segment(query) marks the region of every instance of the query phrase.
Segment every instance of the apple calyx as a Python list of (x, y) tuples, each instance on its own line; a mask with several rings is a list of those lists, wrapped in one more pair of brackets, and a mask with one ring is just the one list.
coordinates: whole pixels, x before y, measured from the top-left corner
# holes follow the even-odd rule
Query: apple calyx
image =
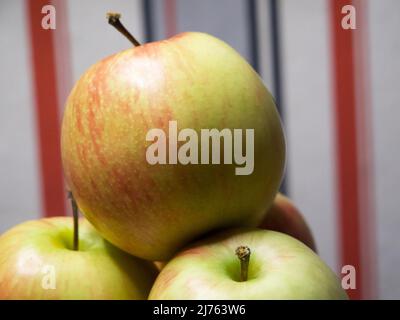
[(135, 47), (141, 45), (133, 36), (124, 26), (120, 21), (121, 15), (120, 13), (108, 12), (106, 16), (108, 20), (108, 23), (113, 26), (129, 40)]
[(247, 246), (238, 246), (235, 251), (235, 253), (239, 259), (241, 268), (240, 279), (241, 282), (247, 281), (248, 277), (248, 269), (251, 251), (249, 247)]
[(79, 249), (79, 216), (78, 207), (74, 197), (71, 191), (69, 191), (68, 194), (68, 198), (70, 199), (73, 212), (73, 249), (74, 251), (78, 251)]

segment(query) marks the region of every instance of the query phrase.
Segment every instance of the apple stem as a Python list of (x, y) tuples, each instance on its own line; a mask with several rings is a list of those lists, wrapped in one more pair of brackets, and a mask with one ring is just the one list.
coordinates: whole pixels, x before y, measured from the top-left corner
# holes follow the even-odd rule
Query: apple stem
[(73, 212), (73, 250), (78, 251), (79, 249), (79, 216), (78, 207), (74, 197), (71, 191), (68, 192), (68, 197), (71, 201), (71, 204)]
[(122, 14), (110, 12), (107, 15), (108, 23), (113, 26), (129, 40), (135, 47), (141, 45), (133, 36), (123, 25), (120, 20)]
[(240, 277), (240, 281), (242, 282), (247, 281), (248, 277), (248, 270), (250, 258), (251, 251), (249, 247), (245, 246), (238, 246), (235, 252), (240, 261), (241, 270)]

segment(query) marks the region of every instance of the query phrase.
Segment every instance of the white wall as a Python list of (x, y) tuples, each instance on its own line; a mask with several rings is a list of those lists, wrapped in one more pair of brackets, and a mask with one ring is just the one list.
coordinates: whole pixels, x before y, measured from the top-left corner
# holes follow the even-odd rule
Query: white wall
[(400, 73), (400, 1), (392, 0), (370, 0), (369, 20), (371, 73), (372, 89), (374, 144), (373, 144), (375, 159), (375, 185), (377, 212), (378, 257), (377, 261), (379, 273), (379, 290), (381, 298), (400, 298), (400, 243), (399, 239), (400, 217), (399, 205), (400, 179), (400, 85), (399, 81)]
[(0, 187), (0, 233), (14, 225), (28, 219), (34, 219), (40, 216), (40, 184), (38, 170), (36, 126), (34, 108), (32, 101), (31, 74), (28, 37), (26, 33), (27, 27), (23, 0), (2, 2), (0, 6), (0, 47), (2, 51), (0, 62)]
[[(288, 148), (288, 181), (289, 193), (306, 217), (314, 233), (319, 251), (323, 259), (335, 270), (338, 266), (338, 246), (336, 218), (335, 152), (333, 143), (330, 35), (329, 29), (328, 0), (281, 0), (283, 90)], [(400, 89), (398, 79), (400, 75), (400, 0), (368, 0), (369, 10), (368, 23), (372, 107), (375, 184), (377, 247), (377, 264), (380, 298), (400, 298), (400, 250), (397, 237), (400, 227), (399, 205), (400, 175), (399, 165), (400, 161)], [(24, 0), (0, 1), (0, 43), (2, 50), (0, 67), (0, 233), (22, 221), (39, 217), (42, 212), (39, 163), (37, 148), (36, 123), (33, 99), (31, 66)], [(119, 11), (123, 13), (122, 20), (140, 41), (144, 40), (143, 19), (141, 1), (112, 0), (70, 0), (65, 3), (68, 18), (69, 52), (64, 53), (70, 57), (70, 80), (63, 84), (69, 88), (90, 65), (102, 58), (130, 46), (129, 42), (108, 25), (104, 15), (108, 11)], [(177, 31), (192, 30), (209, 32), (222, 38), (237, 49), (246, 58), (250, 58), (245, 0), (177, 0)], [(268, 30), (260, 31), (261, 71), (267, 83), (272, 85)], [(163, 2), (156, 0), (154, 6), (155, 36), (162, 39), (164, 33)], [(268, 19), (266, 0), (258, 0), (260, 11), (258, 17)], [(262, 28), (270, 28), (269, 24), (262, 20)]]
[(284, 79), (283, 85), (286, 121), (286, 127), (288, 151), (288, 179), (289, 193), (306, 217), (314, 233), (319, 252), (324, 259), (335, 271), (338, 267), (337, 254), (337, 238), (335, 195), (336, 191), (334, 171), (335, 161), (332, 121), (331, 77), (329, 47), (329, 39), (327, 2), (310, 0), (297, 1), (285, 0), (282, 4), (282, 16)]

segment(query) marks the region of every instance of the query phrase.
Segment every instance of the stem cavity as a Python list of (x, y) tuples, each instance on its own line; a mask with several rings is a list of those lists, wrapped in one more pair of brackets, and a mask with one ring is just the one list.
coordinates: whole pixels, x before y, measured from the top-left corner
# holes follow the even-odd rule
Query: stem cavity
[(133, 36), (123, 25), (120, 20), (122, 14), (110, 12), (107, 15), (108, 23), (113, 26), (129, 40), (135, 47), (141, 45)]
[(240, 281), (242, 282), (247, 281), (248, 277), (248, 272), (250, 257), (251, 251), (249, 247), (245, 246), (238, 246), (235, 252), (240, 261), (241, 272), (240, 273)]
[(73, 250), (78, 251), (79, 249), (79, 213), (77, 204), (73, 195), (71, 191), (69, 191), (68, 194), (68, 198), (70, 199), (73, 212)]

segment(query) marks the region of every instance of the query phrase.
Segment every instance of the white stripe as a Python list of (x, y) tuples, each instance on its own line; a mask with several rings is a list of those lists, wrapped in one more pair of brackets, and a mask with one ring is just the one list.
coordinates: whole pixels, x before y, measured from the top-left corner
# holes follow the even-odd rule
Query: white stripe
[(35, 115), (35, 110), (31, 85), (32, 81), (29, 38), (24, 2), (23, 0), (2, 2), (0, 13), (0, 46), (2, 50), (2, 57), (0, 61), (0, 94), (1, 98), (0, 117), (0, 227), (0, 233), (14, 225), (28, 219), (35, 219), (40, 216), (41, 206), (40, 200), (39, 167), (37, 155), (37, 145)]
[(59, 113), (61, 119), (63, 108), (72, 86), (72, 75), (70, 55), (71, 55), (69, 46), (70, 44), (68, 22), (68, 12), (67, 8), (68, 2), (61, 0), (51, 0), (56, 9), (56, 17), (57, 25), (56, 30), (52, 31), (54, 43), (55, 60), (56, 62), (57, 90), (60, 111)]
[(399, 13), (400, 9), (400, 2), (396, 0), (386, 1), (369, 1), (369, 26), (371, 58), (372, 103), (374, 138), (373, 148), (375, 152), (376, 214), (378, 238), (379, 284), (379, 297), (383, 299), (400, 299), (400, 279), (399, 275), (400, 259), (398, 246), (399, 240), (400, 213), (399, 208), (400, 172), (399, 168), (400, 160), (400, 150), (399, 146), (400, 132), (400, 127), (399, 123), (400, 115), (399, 103), (400, 99), (399, 81), (400, 69), (400, 39), (399, 35), (400, 25)]
[(110, 11), (115, 12), (119, 12), (122, 16), (121, 21), (130, 32), (137, 38), (139, 42), (143, 42), (144, 38), (143, 29), (143, 22), (141, 0), (135, 0), (131, 1), (119, 0), (107, 1), (87, 0), (83, 1), (79, 0), (70, 0), (68, 3), (68, 23), (70, 31), (70, 37), (72, 60), (73, 79), (76, 81), (84, 72), (89, 67), (93, 64), (106, 57), (122, 50), (130, 48), (132, 46), (127, 39), (111, 26), (107, 23), (106, 13)]
[(179, 31), (199, 31), (211, 34), (221, 39), (237, 50), (243, 57), (250, 61), (251, 55), (251, 49), (249, 45), (249, 25), (247, 19), (247, 5), (246, 1), (236, 0), (221, 0), (217, 1), (213, 0), (186, 0), (184, 1), (177, 1), (177, 23)]
[(283, 35), (282, 46), (284, 77), (284, 93), (288, 155), (288, 181), (289, 192), (295, 202), (304, 214), (315, 236), (319, 254), (334, 270), (338, 270), (337, 266), (338, 260), (337, 251), (336, 188), (334, 176), (335, 162), (333, 128), (333, 113), (331, 101), (330, 62), (329, 50), (330, 46), (329, 21), (327, 1), (304, 0), (300, 1), (290, 1), (284, 0), (282, 4), (282, 29)]
[(376, 260), (376, 246), (375, 231), (376, 227), (375, 218), (375, 196), (373, 188), (374, 182), (373, 164), (374, 160), (374, 156), (372, 148), (371, 115), (370, 82), (369, 65), (368, 28), (366, 17), (368, 8), (365, 5), (365, 0), (354, 0), (353, 5), (358, 8), (356, 21), (358, 25), (356, 31), (353, 30), (354, 50), (355, 89), (356, 105), (357, 147), (358, 173), (359, 207), (361, 220), (359, 222), (360, 227), (361, 243), (360, 251), (361, 255), (361, 263), (363, 272), (361, 280), (363, 284), (362, 293), (363, 299), (377, 299), (378, 295), (376, 284), (377, 272), (378, 266)]
[(259, 54), (260, 70), (260, 74), (263, 78), (264, 82), (274, 96), (275, 96), (275, 92), (273, 80), (273, 66), (271, 42), (270, 12), (270, 8), (267, 0), (257, 0), (257, 19), (258, 23), (257, 28), (258, 32)]

